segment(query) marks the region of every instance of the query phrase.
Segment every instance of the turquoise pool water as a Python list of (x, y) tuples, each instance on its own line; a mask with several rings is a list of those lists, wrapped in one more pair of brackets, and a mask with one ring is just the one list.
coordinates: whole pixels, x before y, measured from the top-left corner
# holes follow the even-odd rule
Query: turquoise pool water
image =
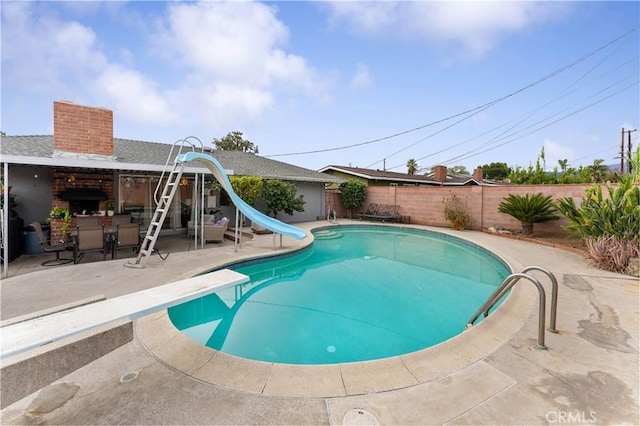
[(250, 276), (250, 282), (169, 309), (169, 317), (176, 327), (191, 338), (212, 348), (240, 357), (269, 362), (297, 364), (328, 364), (378, 359), (416, 351), (437, 344), (462, 332), (468, 319), (510, 272), (504, 263), (486, 250), (456, 238), (436, 233), (397, 227), (373, 226), (339, 226), (314, 231), (316, 238), (311, 247), (291, 255), (242, 263), (229, 268)]

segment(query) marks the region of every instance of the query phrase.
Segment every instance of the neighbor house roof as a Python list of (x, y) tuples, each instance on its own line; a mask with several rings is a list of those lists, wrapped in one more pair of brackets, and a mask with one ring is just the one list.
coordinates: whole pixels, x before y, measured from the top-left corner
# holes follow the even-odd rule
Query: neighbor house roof
[[(117, 138), (113, 138), (113, 156), (109, 157), (55, 152), (52, 135), (40, 135), (38, 136), (2, 136), (0, 142), (0, 163), (50, 166), (162, 172), (170, 154), (172, 154), (171, 165), (179, 150), (179, 145), (170, 153), (174, 145)], [(296, 181), (327, 183), (341, 182), (341, 179), (305, 168), (239, 151), (223, 151), (204, 148), (205, 152), (218, 160), (229, 174), (258, 176), (268, 178)], [(184, 169), (191, 173), (203, 173), (206, 169), (195, 166)]]
[(329, 165), (319, 170), (319, 172), (324, 173), (336, 172), (372, 181), (395, 183), (399, 185), (457, 185), (480, 184), (472, 176), (447, 174), (447, 180), (443, 182), (435, 179), (432, 175), (411, 175), (404, 173), (385, 171), (354, 167), (350, 167), (335, 165)]

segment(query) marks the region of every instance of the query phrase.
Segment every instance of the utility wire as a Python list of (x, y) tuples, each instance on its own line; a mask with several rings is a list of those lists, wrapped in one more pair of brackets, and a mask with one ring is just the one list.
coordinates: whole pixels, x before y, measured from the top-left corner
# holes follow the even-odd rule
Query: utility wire
[[(480, 134), (419, 158), (417, 161), (442, 153), (477, 139), (516, 121), (516, 123), (505, 130), (488, 141), (484, 146), (489, 146), (498, 141), (503, 140), (502, 136), (509, 132), (535, 115), (536, 113), (550, 105), (578, 91), (586, 85), (575, 87), (582, 80), (611, 57), (612, 53), (585, 72), (585, 73), (569, 85), (562, 93), (535, 109), (523, 115), (519, 118), (516, 118)], [(599, 79), (628, 64), (637, 60), (637, 55), (608, 71), (595, 78)], [(607, 89), (603, 89), (595, 94), (582, 100), (582, 102), (596, 95)], [(390, 170), (405, 166), (402, 164), (387, 168)], [(548, 119), (568, 109), (568, 107), (547, 118)], [(461, 156), (482, 148), (479, 147), (474, 150), (469, 151)], [(510, 137), (519, 132), (515, 132), (504, 137)], [(522, 130), (530, 129), (534, 125), (531, 125)], [(630, 77), (626, 77), (618, 82), (620, 82)], [(635, 73), (631, 76), (635, 77), (637, 74)], [(607, 88), (612, 88), (615, 84)], [(440, 130), (442, 131), (452, 126)], [(456, 157), (450, 161), (455, 161)]]
[[(512, 137), (523, 131), (533, 128), (533, 127), (557, 116), (573, 107), (578, 105), (610, 89), (632, 77), (636, 78), (636, 74), (626, 77), (576, 103), (533, 123), (521, 130), (506, 134), (510, 130), (511, 130), (534, 114), (532, 113), (518, 123), (491, 139), (484, 145), (471, 150), (443, 162), (445, 164), (463, 159), (470, 158), (469, 154), (479, 151), (483, 148), (487, 148), (492, 145), (498, 142)], [(435, 153), (419, 158), (418, 160), (422, 160), (429, 157), (447, 150), (451, 148), (447, 148)], [(518, 140), (543, 128), (542, 127), (517, 138)], [(637, 80), (631, 86), (627, 86), (623, 91), (638, 83)], [(468, 140), (455, 145), (452, 147), (458, 146), (468, 141)], [(486, 149), (477, 153), (476, 155), (486, 152)], [(502, 147), (503, 144), (497, 145)], [(614, 95), (618, 93), (617, 91)]]
[(598, 104), (612, 97), (629, 89), (634, 86), (638, 85), (638, 81), (637, 81), (603, 98), (577, 110), (563, 116), (551, 122), (537, 128), (525, 134), (506, 141), (502, 143), (486, 149), (480, 152), (470, 155), (463, 154), (460, 156), (445, 162), (445, 164), (452, 161), (458, 161), (474, 157), (520, 139), (537, 132), (567, 118)]
[[(513, 92), (485, 104), (445, 118), (441, 119), (407, 130), (379, 138), (363, 142), (350, 145), (323, 149), (290, 153), (265, 155), (266, 158), (313, 154), (325, 152), (343, 150), (366, 145), (390, 139), (413, 132), (471, 113), (480, 109), (488, 108), (513, 96), (539, 84), (567, 70), (580, 63), (623, 38), (636, 31), (636, 27), (619, 36), (611, 41), (592, 51), (572, 62), (563, 66), (549, 74)], [(384, 160), (382, 159), (373, 164)]]

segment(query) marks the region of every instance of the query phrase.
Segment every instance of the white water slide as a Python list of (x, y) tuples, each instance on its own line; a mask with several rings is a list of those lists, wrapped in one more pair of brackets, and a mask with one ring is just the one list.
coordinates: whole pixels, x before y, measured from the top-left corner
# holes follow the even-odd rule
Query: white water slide
[(226, 173), (223, 167), (216, 159), (209, 155), (195, 152), (189, 152), (179, 156), (176, 162), (188, 162), (195, 161), (207, 167), (222, 186), (232, 200), (234, 204), (249, 220), (275, 233), (290, 236), (299, 240), (304, 239), (307, 235), (305, 231), (297, 227), (282, 222), (274, 218), (270, 217), (255, 209), (240, 198), (234, 191)]

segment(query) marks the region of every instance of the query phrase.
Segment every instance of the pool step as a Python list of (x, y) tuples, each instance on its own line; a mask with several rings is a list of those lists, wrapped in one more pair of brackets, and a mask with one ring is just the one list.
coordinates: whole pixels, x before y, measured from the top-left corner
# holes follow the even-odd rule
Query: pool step
[(339, 238), (343, 236), (342, 232), (331, 230), (321, 230), (313, 233), (314, 234), (314, 238), (320, 240), (325, 240)]

